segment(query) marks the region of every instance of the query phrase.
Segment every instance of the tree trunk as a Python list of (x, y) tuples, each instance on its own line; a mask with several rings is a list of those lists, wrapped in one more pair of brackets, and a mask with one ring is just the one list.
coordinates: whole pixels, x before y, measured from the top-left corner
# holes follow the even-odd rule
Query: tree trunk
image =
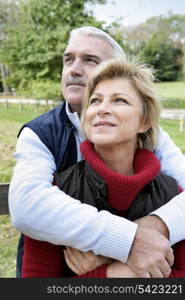
[(11, 91), (11, 90), (7, 83), (6, 84), (6, 79), (8, 75), (8, 70), (7, 66), (1, 63), (0, 64), (0, 69), (2, 82), (3, 88), (3, 93), (10, 93)]

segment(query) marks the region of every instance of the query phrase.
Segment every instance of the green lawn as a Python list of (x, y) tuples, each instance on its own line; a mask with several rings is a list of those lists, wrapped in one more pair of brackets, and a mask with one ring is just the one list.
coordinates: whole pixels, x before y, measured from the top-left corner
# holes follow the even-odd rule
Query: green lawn
[[(26, 122), (34, 118), (43, 112), (45, 112), (45, 108), (40, 108), (36, 111), (28, 107), (21, 112), (18, 106), (12, 106), (8, 109), (5, 109), (3, 105), (0, 105), (0, 182), (9, 182), (12, 175), (12, 172), (15, 161), (12, 155), (15, 150), (15, 147), (17, 138), (17, 134), (22, 125)], [(11, 225), (10, 218), (9, 216), (0, 216), (0, 278), (5, 277), (15, 277), (15, 273), (16, 251), (19, 234), (16, 231)]]
[(185, 81), (181, 81), (177, 82), (166, 82), (156, 83), (156, 88), (157, 92), (163, 101), (162, 100), (163, 107), (170, 108), (181, 108), (185, 109)]
[(179, 146), (184, 154), (185, 154), (185, 130), (184, 132), (180, 132), (179, 129), (179, 120), (161, 120), (160, 124), (163, 129), (167, 132), (168, 132), (173, 141)]
[(161, 97), (165, 98), (180, 99), (184, 99), (185, 101), (185, 81), (180, 81), (178, 82), (166, 82), (156, 83), (156, 86), (157, 90)]
[[(0, 172), (0, 182), (9, 182), (12, 175), (13, 165), (14, 167), (15, 162), (12, 155), (15, 150), (15, 146), (17, 138), (16, 136), (23, 123), (32, 119), (46, 110), (43, 108), (39, 108), (37, 112), (32, 109), (28, 107), (21, 112), (18, 106), (11, 107), (7, 109), (2, 105), (0, 105)], [(16, 231), (11, 225), (9, 216), (1, 216), (0, 219), (0, 277), (15, 277), (15, 261), (17, 244), (19, 235)], [(179, 132), (179, 121), (161, 120), (161, 126), (168, 132), (175, 142), (183, 151), (185, 154), (185, 133)]]

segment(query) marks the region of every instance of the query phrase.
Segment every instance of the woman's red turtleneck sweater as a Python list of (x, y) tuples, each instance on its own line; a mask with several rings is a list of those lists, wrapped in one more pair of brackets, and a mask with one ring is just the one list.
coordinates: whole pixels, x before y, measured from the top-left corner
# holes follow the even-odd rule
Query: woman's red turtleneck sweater
[[(85, 159), (92, 168), (103, 178), (107, 185), (108, 191), (108, 200), (112, 207), (116, 208), (120, 215), (124, 215), (124, 213), (129, 207), (132, 202), (142, 189), (146, 185), (157, 176), (160, 170), (160, 163), (153, 153), (146, 150), (137, 150), (134, 159), (134, 175), (130, 176), (126, 176), (113, 171), (107, 167), (103, 161), (95, 151), (93, 145), (87, 141), (86, 141), (81, 144), (81, 151)], [(61, 246), (57, 246), (49, 243), (31, 239), (25, 235), (24, 242), (24, 250), (22, 272), (22, 277), (33, 277), (37, 278), (42, 277), (52, 278), (59, 277), (66, 277), (65, 271), (66, 267), (63, 251)], [(180, 242), (174, 246), (174, 251), (175, 261), (170, 277), (177, 277), (175, 278), (185, 277), (185, 242)], [(103, 265), (91, 271), (79, 276), (74, 276), (77, 278), (106, 278), (106, 273), (107, 265)]]

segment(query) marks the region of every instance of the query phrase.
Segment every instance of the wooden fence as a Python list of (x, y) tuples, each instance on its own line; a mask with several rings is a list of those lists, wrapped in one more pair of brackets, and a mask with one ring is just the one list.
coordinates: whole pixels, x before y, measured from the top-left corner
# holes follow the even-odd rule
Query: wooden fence
[(0, 183), (0, 215), (8, 215), (9, 213), (8, 201), (8, 197), (9, 183)]

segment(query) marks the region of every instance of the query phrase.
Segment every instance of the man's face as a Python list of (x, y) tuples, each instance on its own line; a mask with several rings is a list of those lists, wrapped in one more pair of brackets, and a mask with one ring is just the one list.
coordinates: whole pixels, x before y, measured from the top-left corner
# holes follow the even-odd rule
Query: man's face
[(64, 53), (63, 65), (62, 78), (62, 89), (63, 95), (65, 99), (70, 105), (72, 111), (76, 111), (80, 113), (82, 105), (83, 97), (86, 83), (91, 73), (98, 64), (105, 60), (113, 57), (113, 50), (109, 43), (103, 40), (96, 37), (80, 35), (72, 39), (68, 45)]

